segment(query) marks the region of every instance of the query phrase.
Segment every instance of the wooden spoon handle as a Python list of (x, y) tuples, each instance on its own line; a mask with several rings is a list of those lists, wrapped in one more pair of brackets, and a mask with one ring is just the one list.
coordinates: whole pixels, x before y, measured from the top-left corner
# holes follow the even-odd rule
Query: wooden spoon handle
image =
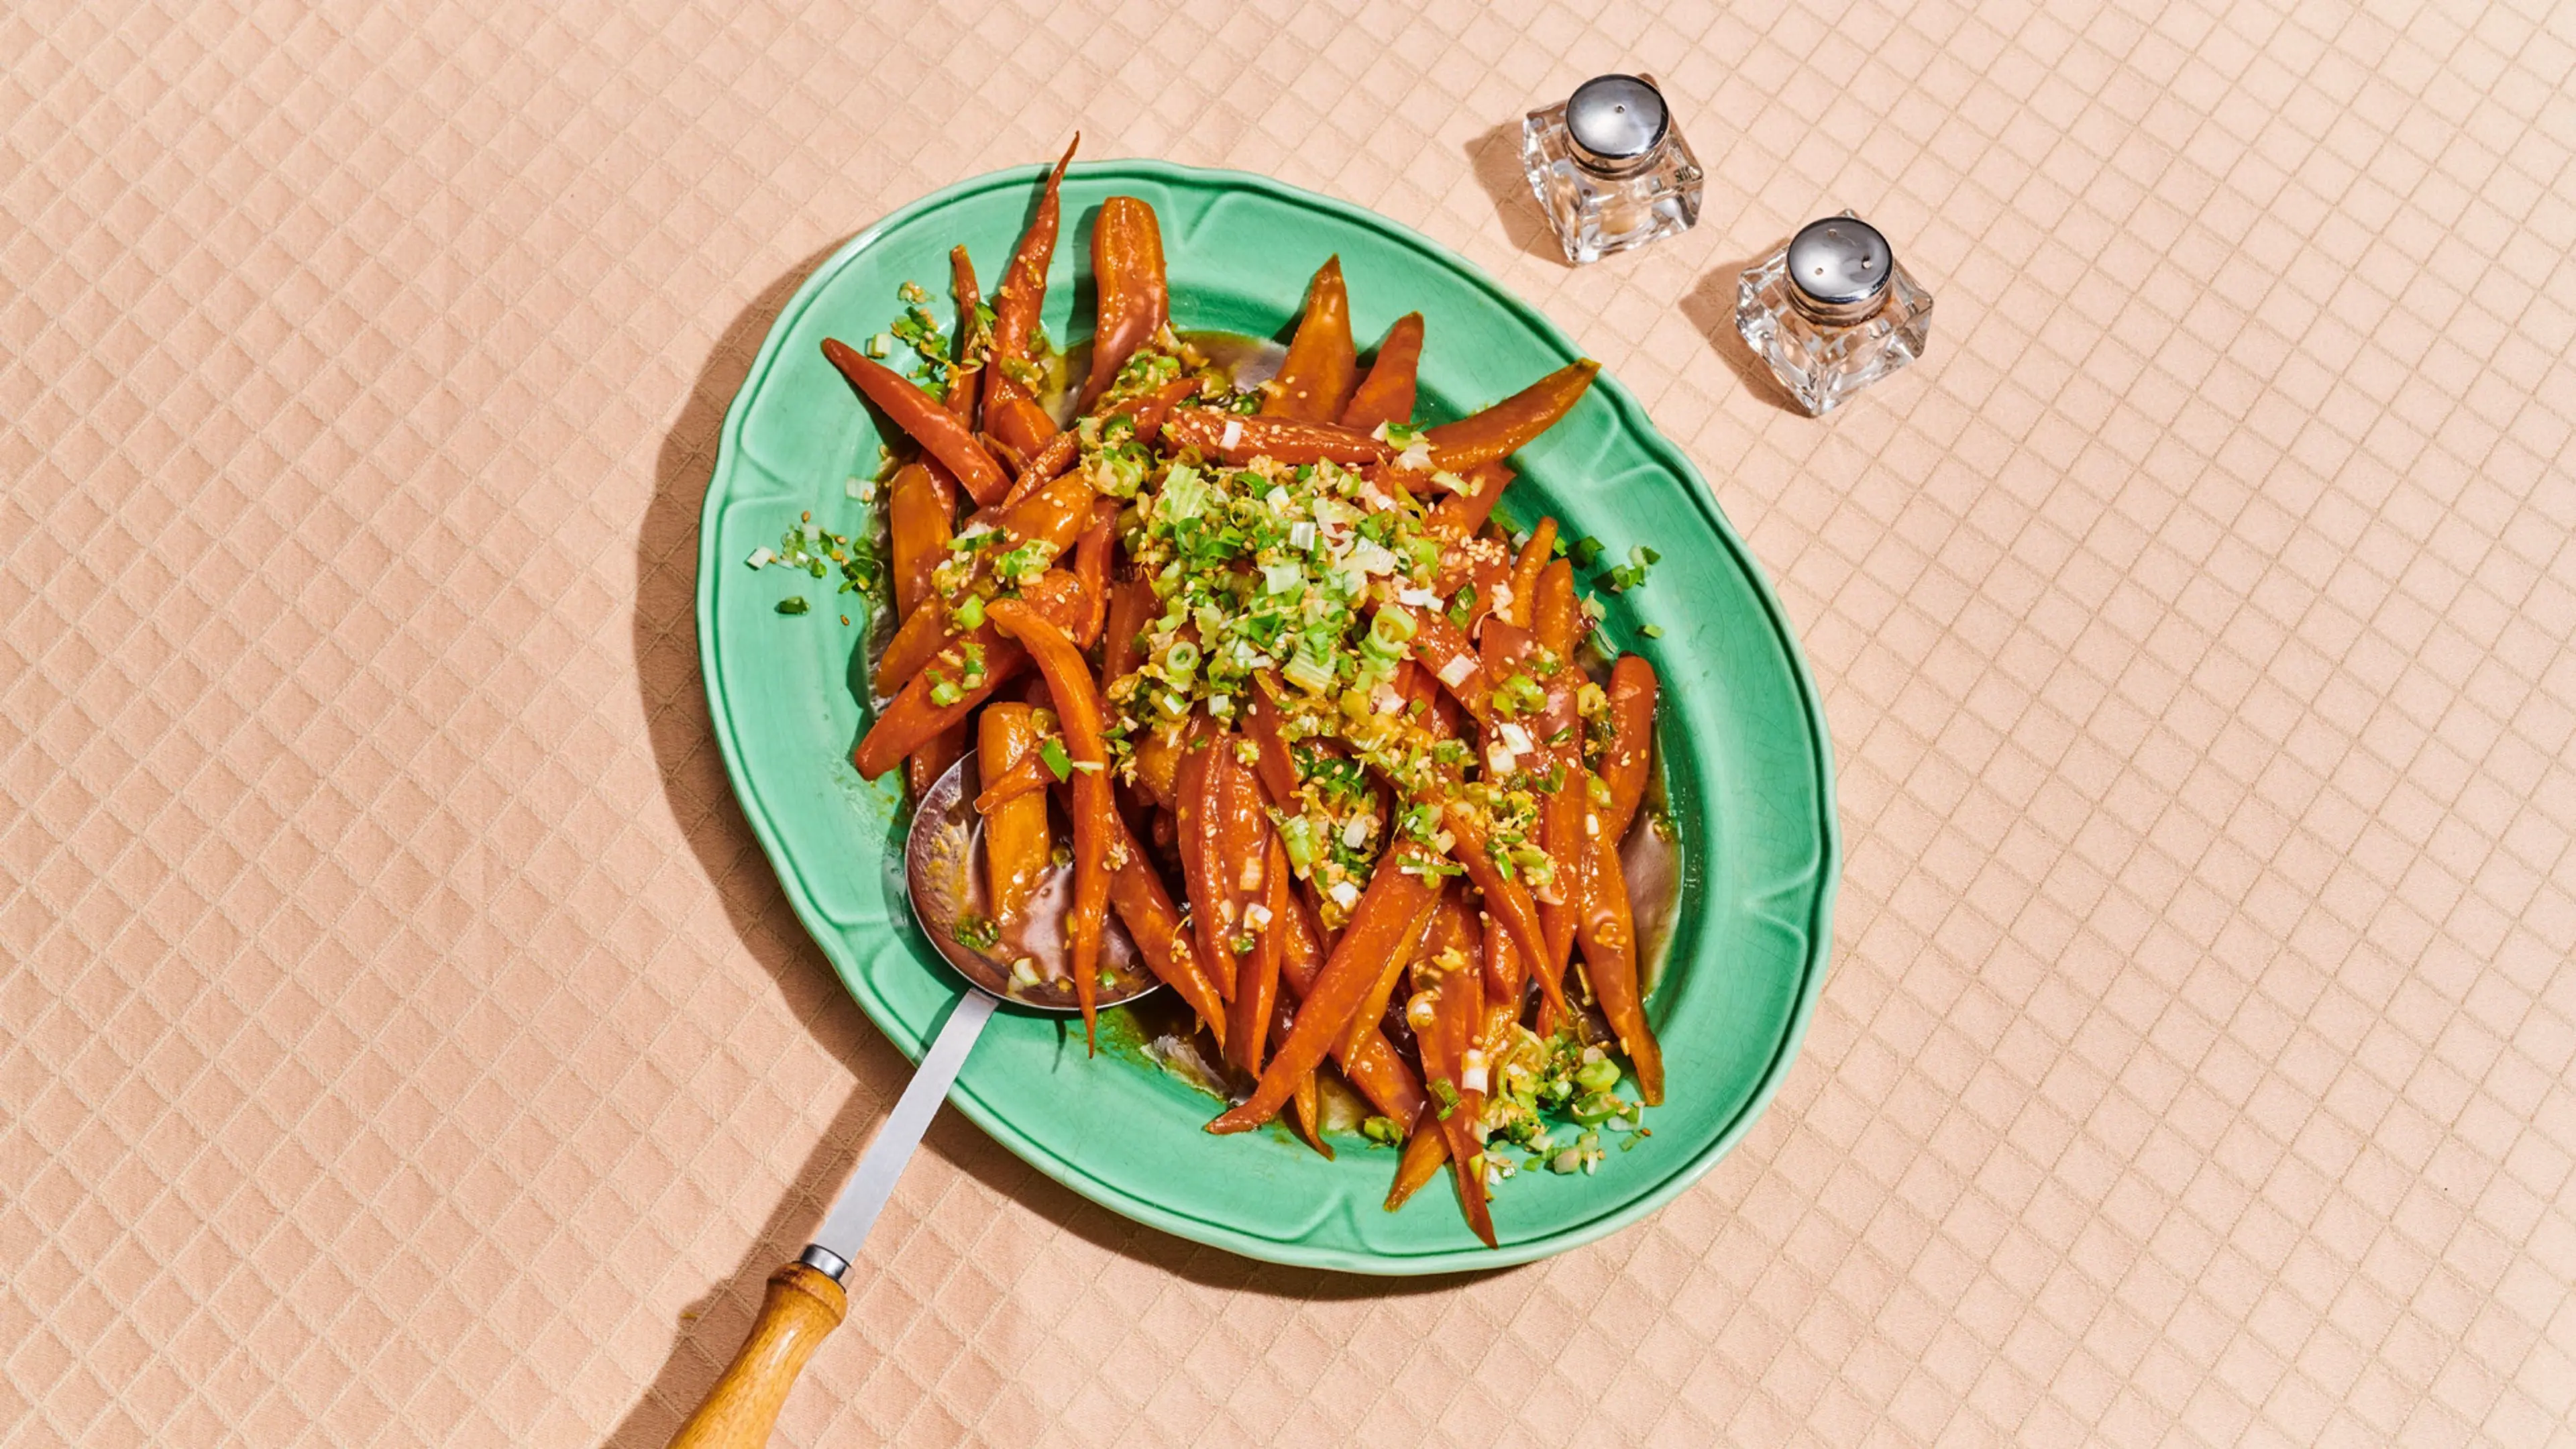
[(844, 1320), (847, 1304), (842, 1287), (828, 1276), (802, 1262), (792, 1262), (769, 1277), (762, 1310), (740, 1350), (671, 1442), (671, 1449), (757, 1449), (767, 1443), (774, 1423), (800, 1372), (828, 1334)]

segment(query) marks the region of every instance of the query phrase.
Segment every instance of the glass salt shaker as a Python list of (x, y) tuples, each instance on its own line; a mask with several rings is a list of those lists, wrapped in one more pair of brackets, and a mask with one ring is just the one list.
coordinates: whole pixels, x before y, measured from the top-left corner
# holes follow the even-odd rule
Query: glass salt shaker
[(1746, 267), (1740, 277), (1736, 322), (1745, 342), (1810, 414), (1822, 415), (1865, 386), (1920, 358), (1926, 345), (1933, 299), (1897, 262), (1883, 234), (1847, 210), (1803, 226), (1782, 249)]
[(1566, 102), (1529, 113), (1524, 121), (1523, 156), (1526, 176), (1569, 261), (1580, 264), (1682, 232), (1694, 225), (1702, 200), (1703, 174), (1671, 119), (1662, 94), (1649, 77), (1612, 73), (1583, 82)]

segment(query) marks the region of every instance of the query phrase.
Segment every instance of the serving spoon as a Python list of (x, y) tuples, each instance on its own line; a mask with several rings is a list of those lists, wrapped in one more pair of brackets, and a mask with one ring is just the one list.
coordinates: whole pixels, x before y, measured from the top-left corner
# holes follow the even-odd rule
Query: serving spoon
[[(972, 750), (941, 776), (917, 806), (906, 840), (906, 885), (912, 913), (930, 942), (971, 988), (957, 1000), (897, 1103), (804, 1251), (769, 1278), (763, 1306), (742, 1347), (671, 1442), (673, 1449), (749, 1449), (765, 1443), (798, 1374), (846, 1313), (845, 1276), (989, 1018), (1003, 1002), (1051, 1014), (1080, 1010), (1064, 962), (1061, 921), (1070, 899), (1070, 867), (1053, 867), (1019, 922), (987, 948), (970, 947), (956, 933), (968, 915), (987, 915), (982, 822), (973, 801), (981, 786)], [(1098, 1009), (1140, 998), (1160, 987), (1114, 918), (1103, 932)]]

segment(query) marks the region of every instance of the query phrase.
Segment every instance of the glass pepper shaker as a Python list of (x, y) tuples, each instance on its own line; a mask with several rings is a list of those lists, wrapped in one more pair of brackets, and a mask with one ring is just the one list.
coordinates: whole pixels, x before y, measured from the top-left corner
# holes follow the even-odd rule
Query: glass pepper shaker
[(1688, 230), (1695, 223), (1702, 200), (1703, 174), (1670, 117), (1662, 94), (1649, 77), (1612, 73), (1583, 82), (1566, 102), (1528, 113), (1523, 126), (1524, 171), (1570, 262), (1580, 264)]
[(1812, 414), (1822, 415), (1865, 386), (1920, 358), (1926, 345), (1933, 299), (1897, 262), (1883, 234), (1847, 211), (1806, 224), (1779, 250), (1745, 268), (1739, 280), (1736, 326), (1753, 353), (1767, 363), (1787, 391)]

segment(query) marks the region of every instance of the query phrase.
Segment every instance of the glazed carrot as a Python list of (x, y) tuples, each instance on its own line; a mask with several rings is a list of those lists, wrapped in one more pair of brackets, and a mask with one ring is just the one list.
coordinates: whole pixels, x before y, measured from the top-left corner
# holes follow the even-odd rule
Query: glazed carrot
[(1065, 629), (1023, 600), (999, 600), (989, 607), (994, 623), (1027, 650), (1046, 682), (1054, 701), (1067, 752), (1072, 759), (1074, 901), (1065, 925), (1071, 972), (1086, 1025), (1087, 1044), (1096, 1055), (1096, 1013), (1101, 935), (1105, 923), (1110, 873), (1108, 854), (1117, 831), (1099, 699), (1089, 668)]
[[(957, 484), (943, 464), (926, 455), (900, 468), (886, 486), (886, 515), (888, 525), (891, 581), (899, 617), (908, 621), (918, 613), (937, 614), (931, 574), (946, 555), (954, 524)], [(913, 795), (920, 798), (964, 751), (963, 728), (951, 728), (924, 745), (907, 760), (907, 778)]]
[[(1027, 388), (1009, 376), (1002, 363), (987, 365), (983, 404), (984, 442), (1008, 450), (1014, 471), (1040, 452), (1060, 432), (1054, 419)], [(1015, 360), (1013, 365), (1026, 366), (1024, 361)]]
[(1457, 472), (1504, 457), (1541, 435), (1570, 411), (1588, 389), (1600, 364), (1584, 358), (1543, 378), (1521, 392), (1467, 418), (1430, 429), (1427, 434), (1435, 467)]
[(1114, 195), (1105, 201), (1093, 224), (1092, 247), (1098, 302), (1090, 376), (1081, 396), (1080, 409), (1086, 412), (1107, 391), (1135, 349), (1152, 338), (1169, 320), (1169, 293), (1158, 223), (1152, 207), (1138, 198)]
[[(988, 647), (997, 636), (987, 620), (970, 629), (958, 629), (955, 611), (935, 606), (918, 610), (899, 627), (877, 663), (871, 682), (879, 692), (897, 691), (936, 661), (971, 644)], [(1050, 569), (1022, 590), (1024, 596), (1064, 594), (1069, 597), (1082, 586), (1078, 575), (1063, 569)]]
[[(1052, 841), (1044, 792), (1019, 795), (983, 815), (989, 888), (989, 916), (998, 923), (1017, 920), (1051, 865)], [(992, 702), (982, 713), (978, 724), (980, 769), (1003, 775), (1025, 761), (1037, 761), (1041, 740), (1033, 707), (1023, 703)]]
[(1060, 185), (1079, 141), (1078, 133), (1044, 184), (1030, 222), (992, 299), (994, 317), (990, 340), (991, 360), (984, 369), (983, 423), (989, 434), (1024, 457), (1034, 455), (1059, 429), (1017, 373), (1026, 371), (1030, 345), (1043, 309), (1046, 281), (1060, 227)]
[(1377, 976), (1350, 1017), (1339, 1046), (1346, 1053), (1356, 1051), (1366, 1032), (1378, 1029), (1397, 982), (1412, 963), (1412, 957), (1427, 947), (1427, 938), (1441, 916), (1440, 904), (1447, 897), (1444, 893), (1434, 896), (1423, 908), (1422, 920), (1409, 932), (1416, 942), (1415, 952), (1389, 956), (1380, 966)]
[(1392, 455), (1386, 444), (1361, 433), (1332, 424), (1279, 417), (1248, 417), (1203, 407), (1175, 407), (1162, 426), (1168, 447), (1196, 449), (1200, 454), (1236, 465), (1264, 455), (1287, 465), (1328, 461), (1349, 464), (1382, 462)]
[[(968, 526), (984, 525), (1001, 535), (976, 551), (976, 570), (965, 591), (981, 595), (993, 560), (1025, 545), (1043, 544), (1051, 555), (1060, 555), (1091, 522), (1094, 496), (1087, 482), (1073, 475), (1056, 481), (1008, 509), (980, 511)], [(959, 644), (973, 632), (956, 629), (953, 609), (919, 609), (906, 617), (878, 661), (871, 682), (880, 693), (897, 690), (941, 652)]]
[(1001, 498), (1011, 481), (973, 432), (919, 388), (899, 374), (838, 341), (827, 337), (821, 346), (825, 356), (860, 393), (885, 413), (889, 420), (947, 467), (979, 504)]
[[(1335, 1041), (1333, 1058), (1350, 1081), (1381, 1113), (1400, 1123), (1411, 1123), (1424, 1101), (1419, 1080), (1385, 1036), (1373, 1024), (1355, 1052), (1343, 1052), (1341, 1041)], [(1325, 952), (1310, 907), (1294, 899), (1285, 921), (1289, 933), (1282, 959), (1282, 995), (1300, 1001), (1312, 989), (1325, 962)]]
[[(1593, 853), (1583, 831), (1583, 820), (1590, 808), (1581, 779), (1589, 778), (1578, 768), (1568, 769), (1567, 784), (1542, 803), (1540, 844), (1550, 858), (1553, 876), (1545, 897), (1537, 901), (1542, 931), (1551, 954), (1539, 970), (1544, 996), (1537, 1024), (1542, 1035), (1553, 1033), (1562, 1012), (1555, 1000), (1565, 996), (1564, 985), (1575, 939), (1594, 887)], [(1563, 937), (1549, 934), (1562, 929)]]
[(908, 619), (932, 593), (931, 573), (946, 556), (954, 525), (956, 486), (953, 476), (934, 460), (922, 459), (902, 466), (885, 485), (892, 588), (899, 613)]
[(853, 751), (853, 765), (864, 779), (873, 781), (904, 762), (906, 758), (943, 732), (963, 724), (974, 710), (1028, 667), (1028, 655), (1018, 646), (1004, 641), (985, 649), (986, 674), (984, 683), (969, 689), (964, 687), (952, 703), (941, 706), (930, 699), (931, 681), (918, 674), (897, 693)]
[(966, 727), (961, 723), (944, 730), (916, 749), (905, 758), (906, 778), (911, 795), (917, 800), (922, 797), (963, 753)]
[[(1305, 928), (1304, 914), (1289, 886), (1289, 874), (1282, 859), (1273, 873), (1283, 911), (1272, 929), (1281, 941), (1281, 981), (1274, 1013), (1280, 1018), (1273, 1028), (1283, 1037), (1293, 1024), (1295, 993), (1286, 986), (1289, 956), (1301, 957), (1307, 978), (1320, 967), (1315, 939)], [(1298, 1083), (1289, 1100), (1292, 1119), (1298, 1134), (1319, 1154), (1331, 1161), (1335, 1154), (1320, 1134), (1322, 1127), (1318, 1069), (1308, 1071)], [(1257, 1060), (1260, 1052), (1250, 1054)]]
[(1201, 726), (1181, 745), (1175, 777), (1175, 818), (1194, 938), (1200, 960), (1229, 1002), (1238, 994), (1238, 964), (1227, 938), (1230, 928), (1221, 910), (1232, 901), (1227, 888), (1220, 827), (1224, 806), (1220, 756), (1231, 756), (1231, 735)]
[(990, 642), (990, 631), (961, 631), (955, 628), (950, 611), (935, 605), (907, 615), (879, 659), (870, 681), (879, 694), (898, 691), (943, 652), (969, 640), (981, 643)]
[(1602, 813), (1601, 830), (1604, 839), (1623, 839), (1642, 799), (1650, 768), (1657, 681), (1653, 667), (1639, 655), (1623, 655), (1614, 665), (1608, 690), (1613, 737), (1598, 770), (1609, 790), (1610, 806)]
[(1239, 927), (1245, 920), (1250, 907), (1266, 897), (1269, 868), (1268, 844), (1272, 833), (1264, 806), (1264, 793), (1255, 771), (1241, 757), (1239, 736), (1223, 735), (1223, 757), (1211, 759), (1211, 773), (1216, 776), (1218, 814), (1214, 820), (1223, 872), (1223, 893), (1234, 905), (1228, 918)]
[(1159, 978), (1174, 988), (1213, 1034), (1221, 1049), (1226, 1041), (1226, 1017), (1223, 1002), (1195, 958), (1177, 910), (1163, 882), (1124, 823), (1112, 812), (1118, 861), (1110, 881), (1110, 900), (1148, 966)]
[[(1498, 919), (1489, 911), (1481, 916), (1482, 941), (1482, 963), (1485, 974), (1485, 995), (1489, 1001), (1509, 1003), (1515, 1009), (1523, 1000), (1526, 980), (1516, 951)], [(1515, 1019), (1518, 1014), (1516, 1009), (1510, 1013)]]
[(1447, 1136), (1439, 1130), (1431, 1108), (1426, 1104), (1413, 1119), (1397, 1170), (1395, 1181), (1384, 1204), (1385, 1210), (1392, 1212), (1398, 1209), (1422, 1186), (1428, 1183), (1450, 1159)]
[(1229, 732), (1216, 735), (1207, 750), (1205, 827), (1210, 836), (1214, 874), (1212, 895), (1192, 897), (1194, 913), (1204, 908), (1218, 931), (1236, 973), (1232, 1001), (1240, 1005), (1253, 988), (1251, 952), (1243, 949), (1242, 936), (1253, 933), (1256, 946), (1260, 938), (1250, 924), (1250, 910), (1267, 899), (1270, 830), (1258, 782), (1239, 758), (1237, 737)]
[(1592, 839), (1592, 872), (1597, 887), (1586, 894), (1584, 914), (1577, 924), (1586, 962), (1586, 974), (1604, 1014), (1635, 1068), (1646, 1104), (1661, 1105), (1664, 1093), (1663, 1068), (1659, 1047), (1643, 1008), (1633, 913), (1614, 837), (1606, 831)]
[(1227, 871), (1215, 845), (1218, 808), (1211, 751), (1203, 727), (1195, 727), (1183, 738), (1172, 775), (1172, 826), (1180, 835), (1180, 893), (1190, 901), (1190, 938), (1219, 995), (1234, 1001), (1234, 953), (1226, 944), (1226, 930), (1215, 909)]
[[(1185, 740), (1177, 741), (1158, 733), (1149, 732), (1134, 740), (1135, 782), (1140, 794), (1170, 815), (1177, 812), (1181, 795), (1179, 773), (1185, 758)], [(1173, 821), (1177, 835), (1177, 818)]]
[(1137, 579), (1119, 582), (1110, 587), (1105, 618), (1103, 681), (1111, 684), (1135, 671), (1143, 658), (1137, 638), (1159, 612), (1161, 607), (1148, 582)]
[[(1023, 755), (1006, 770), (982, 774), (982, 789), (973, 803), (979, 815), (989, 815), (1002, 806), (1029, 794), (1043, 791), (1058, 782), (1035, 751)], [(979, 768), (988, 772), (992, 770), (991, 759), (979, 757)], [(1012, 702), (1023, 708), (1035, 708), (1023, 702)]]
[(1292, 753), (1283, 733), (1276, 697), (1279, 684), (1267, 671), (1257, 677), (1245, 713), (1245, 734), (1254, 741), (1258, 754), (1256, 770), (1271, 803), (1283, 809), (1293, 809), (1299, 776)]
[(1087, 650), (1098, 638), (1105, 619), (1109, 589), (1109, 578), (1115, 541), (1115, 524), (1121, 507), (1115, 499), (1101, 498), (1094, 503), (1091, 523), (1076, 541), (1073, 572), (1082, 585), (1090, 605), (1090, 612), (1075, 636), (1077, 645)]
[[(1540, 845), (1555, 868), (1552, 888), (1534, 893), (1549, 951), (1548, 972), (1562, 982), (1570, 954), (1590, 858), (1582, 823), (1590, 809), (1575, 700), (1581, 673), (1569, 662), (1541, 680), (1547, 702), (1533, 726), (1556, 770), (1557, 788), (1540, 799)], [(1571, 563), (1561, 558), (1548, 563), (1539, 573), (1532, 603), (1532, 646), (1562, 661), (1571, 661), (1578, 620)]]
[(1488, 679), (1499, 682), (1507, 680), (1517, 673), (1536, 673), (1535, 664), (1528, 664), (1536, 649), (1536, 636), (1529, 629), (1498, 614), (1480, 631), (1477, 648), (1480, 667)]
[(1426, 534), (1455, 543), (1472, 537), (1481, 529), (1515, 474), (1505, 465), (1497, 461), (1481, 464), (1463, 474), (1471, 487), (1469, 492), (1444, 495), (1431, 507), (1424, 524)]
[(1548, 650), (1561, 660), (1570, 660), (1578, 636), (1579, 618), (1572, 564), (1561, 558), (1543, 563), (1533, 593), (1531, 628), (1539, 646)]
[[(1410, 707), (1415, 700), (1422, 701), (1427, 707), (1422, 714), (1422, 724), (1435, 738), (1448, 739), (1458, 737), (1463, 713), (1455, 699), (1449, 696), (1430, 671), (1416, 661), (1406, 660), (1399, 665), (1397, 687)], [(1450, 779), (1463, 778), (1463, 767), (1442, 767), (1435, 764)]]
[[(1267, 859), (1261, 906), (1267, 918), (1254, 925), (1256, 944), (1245, 960), (1231, 1007), (1230, 1055), (1246, 1072), (1260, 1072), (1268, 1029), (1277, 1001), (1283, 954), (1289, 934), (1285, 919), (1291, 910), (1289, 866), (1282, 846), (1264, 821), (1261, 834), (1266, 837)], [(1300, 1087), (1311, 1099), (1311, 1079)]]
[(1075, 433), (1057, 433), (1027, 459), (1001, 500), (1001, 505), (1007, 509), (1025, 500), (1047, 484), (1062, 476), (1072, 465), (1076, 457), (1079, 440)]
[(1515, 563), (1511, 580), (1511, 598), (1509, 613), (1512, 622), (1525, 629), (1531, 627), (1533, 606), (1537, 594), (1539, 577), (1550, 558), (1558, 532), (1555, 519), (1541, 518), (1533, 528)]
[(1321, 1135), (1319, 1082), (1317, 1071), (1310, 1070), (1300, 1081), (1290, 1100), (1290, 1113), (1296, 1130), (1301, 1138), (1315, 1151), (1329, 1161), (1335, 1159), (1334, 1151)]
[(1351, 331), (1347, 292), (1338, 256), (1329, 257), (1311, 279), (1300, 323), (1291, 339), (1282, 366), (1260, 410), (1265, 415), (1319, 422), (1334, 421), (1350, 400), (1357, 381), (1357, 358)]
[[(1020, 674), (1030, 661), (1019, 644), (998, 637), (985, 650), (986, 681), (971, 688), (958, 681), (959, 693), (951, 703), (941, 706), (930, 697), (935, 685), (925, 668), (903, 686), (854, 751), (853, 762), (862, 777), (874, 781), (942, 731), (963, 723), (975, 708)], [(1031, 587), (1023, 602), (1063, 626), (1078, 620), (1088, 605), (1068, 573), (1060, 584), (1051, 580), (1063, 571), (1052, 571)]]
[[(1201, 378), (1183, 377), (1154, 392), (1133, 400), (1132, 414), (1136, 420), (1136, 440), (1149, 446), (1156, 443), (1171, 409), (1200, 390)], [(1127, 404), (1122, 403), (1115, 411), (1132, 411)]]
[(1004, 507), (978, 509), (961, 532), (972, 531), (977, 524), (988, 526), (1005, 534), (994, 554), (1027, 542), (1042, 540), (1058, 552), (1067, 547), (1090, 521), (1095, 494), (1086, 479), (1074, 474), (1059, 477), (1017, 502)]
[(977, 428), (981, 367), (992, 342), (981, 315), (978, 280), (966, 248), (957, 244), (950, 251), (952, 293), (957, 304), (956, 357), (946, 399), (949, 408), (971, 432)]
[(1466, 987), (1481, 982), (1481, 972), (1466, 965), (1450, 971), (1435, 966), (1419, 978), (1427, 981), (1407, 1005), (1407, 1021), (1414, 1031), (1425, 1074), (1434, 1098), (1414, 1130), (1439, 1132), (1446, 1139), (1462, 1210), (1471, 1228), (1489, 1247), (1496, 1244), (1484, 1182), (1485, 1156), (1471, 1128), (1481, 1108), (1483, 1092), (1472, 1090), (1462, 1081), (1461, 1058), (1467, 1023), (1482, 1014), (1470, 1001)]
[(1423, 918), (1423, 908), (1437, 893), (1426, 874), (1430, 861), (1408, 840), (1384, 854), (1342, 937), (1302, 1002), (1297, 1023), (1263, 1072), (1251, 1098), (1208, 1123), (1211, 1133), (1231, 1133), (1258, 1127), (1276, 1116), (1301, 1077), (1321, 1062), (1343, 1034), (1343, 1029), (1386, 957), (1408, 955)]
[(1025, 359), (1043, 307), (1047, 275), (1057, 241), (1060, 221), (1060, 186), (1079, 143), (1078, 132), (1044, 183), (1038, 203), (994, 297), (993, 350), (999, 359)]
[(1409, 643), (1415, 660), (1479, 721), (1486, 719), (1491, 709), (1492, 685), (1481, 665), (1475, 646), (1438, 611), (1423, 609), (1410, 612), (1416, 628)]
[(1448, 887), (1435, 896), (1414, 951), (1407, 958), (1394, 961), (1353, 1019), (1354, 1031), (1377, 1030), (1397, 979), (1404, 971), (1419, 972), (1453, 952), (1462, 957), (1476, 946), (1476, 927), (1461, 890)]
[[(1507, 544), (1500, 539), (1481, 534), (1448, 543), (1443, 547), (1432, 587), (1436, 594), (1452, 599), (1452, 608), (1465, 604), (1465, 619), (1452, 621), (1471, 637), (1478, 631), (1479, 621), (1490, 613), (1498, 597), (1507, 594), (1513, 556)], [(1472, 584), (1473, 594), (1460, 593)]]
[[(1463, 802), (1452, 802), (1443, 824), (1453, 837), (1452, 853), (1466, 869), (1469, 880), (1484, 894), (1487, 910), (1499, 917), (1525, 964), (1546, 961), (1544, 932), (1538, 921), (1534, 903), (1518, 876), (1504, 876), (1491, 854), (1482, 823)], [(1566, 1009), (1561, 992), (1545, 971), (1535, 973), (1550, 1006), (1562, 1015)]]
[(1438, 982), (1435, 1014), (1459, 1100), (1454, 1110), (1441, 1119), (1449, 1140), (1457, 1186), (1469, 1225), (1489, 1247), (1497, 1246), (1486, 1185), (1487, 1160), (1477, 1127), (1486, 1097), (1487, 1070), (1478, 1038), (1484, 1015), (1481, 966), (1470, 960), (1442, 973)]
[(1423, 338), (1423, 316), (1417, 311), (1398, 319), (1381, 343), (1372, 366), (1336, 420), (1342, 425), (1366, 433), (1383, 424), (1405, 424), (1412, 416), (1416, 399), (1416, 379)]

